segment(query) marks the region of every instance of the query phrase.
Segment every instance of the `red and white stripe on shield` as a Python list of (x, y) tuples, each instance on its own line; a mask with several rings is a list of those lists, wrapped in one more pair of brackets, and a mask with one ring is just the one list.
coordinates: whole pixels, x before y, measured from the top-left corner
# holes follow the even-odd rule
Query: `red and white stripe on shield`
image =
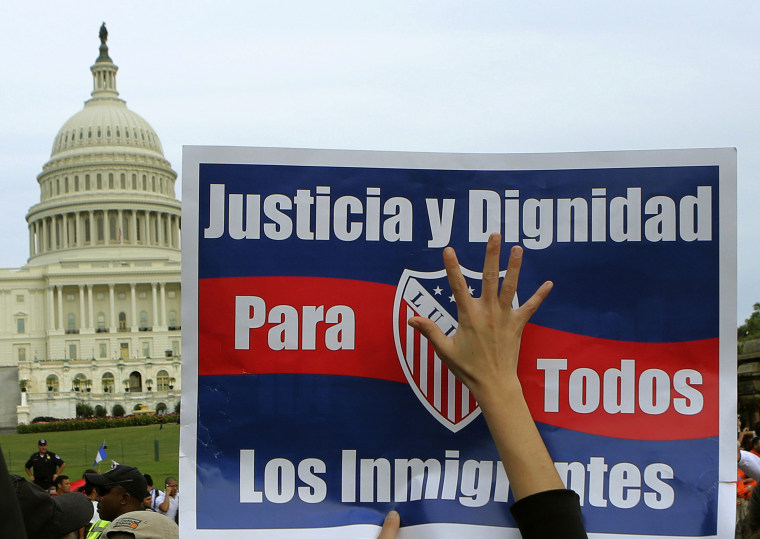
[(452, 431), (456, 432), (471, 422), (480, 412), (479, 406), (465, 385), (457, 379), (438, 356), (426, 338), (408, 326), (407, 320), (413, 316), (423, 316), (433, 319), (448, 336), (456, 330), (457, 322), (420, 284), (414, 277), (409, 277), (406, 283), (401, 284), (404, 288), (398, 303), (396, 336), (399, 360), (409, 383), (420, 401), (438, 421)]

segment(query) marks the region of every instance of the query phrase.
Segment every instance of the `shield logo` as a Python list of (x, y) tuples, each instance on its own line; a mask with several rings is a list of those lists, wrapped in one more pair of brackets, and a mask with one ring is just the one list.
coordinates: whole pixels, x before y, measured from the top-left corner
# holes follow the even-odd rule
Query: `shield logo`
[[(407, 325), (407, 320), (413, 316), (421, 316), (433, 320), (446, 335), (452, 336), (458, 326), (456, 304), (444, 269), (434, 272), (423, 272), (405, 269), (400, 278), (395, 295), (393, 319), (395, 344), (399, 361), (409, 384), (420, 402), (441, 424), (453, 432), (457, 432), (473, 421), (480, 413), (479, 405), (464, 384), (457, 379), (436, 354), (427, 339)], [(472, 271), (462, 267), (461, 271), (467, 281), (470, 294), (480, 296), (482, 273)], [(513, 307), (518, 307), (517, 296), (513, 300)], [(499, 276), (504, 277), (505, 270)]]

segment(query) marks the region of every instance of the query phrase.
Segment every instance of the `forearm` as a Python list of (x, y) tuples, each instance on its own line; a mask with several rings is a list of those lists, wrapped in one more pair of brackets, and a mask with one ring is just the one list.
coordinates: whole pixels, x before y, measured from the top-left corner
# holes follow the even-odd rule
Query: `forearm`
[(164, 501), (158, 506), (159, 510), (165, 513), (168, 511), (170, 504), (170, 498), (168, 494), (167, 495)]
[(543, 491), (565, 488), (555, 468), (551, 458), (533, 420), (523, 394), (519, 381), (515, 378), (498, 384), (490, 383), (478, 400), (508, 477), (515, 500)]
[(64, 461), (58, 469), (56, 473), (56, 475), (60, 475), (65, 467), (66, 465), (66, 463)]
[(27, 474), (30, 479), (33, 479), (33, 474), (30, 468), (25, 468), (25, 470)]

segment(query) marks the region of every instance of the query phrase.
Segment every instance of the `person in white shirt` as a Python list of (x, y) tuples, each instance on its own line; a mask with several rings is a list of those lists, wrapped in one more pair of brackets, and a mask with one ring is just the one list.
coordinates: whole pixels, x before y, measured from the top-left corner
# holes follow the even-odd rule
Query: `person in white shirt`
[(742, 470), (745, 474), (756, 481), (760, 481), (760, 457), (750, 452), (742, 450), (739, 450), (738, 468)]
[(178, 496), (178, 483), (176, 479), (172, 477), (167, 477), (165, 484), (165, 490), (156, 497), (154, 507), (157, 512), (162, 514), (177, 522), (178, 518), (179, 499)]

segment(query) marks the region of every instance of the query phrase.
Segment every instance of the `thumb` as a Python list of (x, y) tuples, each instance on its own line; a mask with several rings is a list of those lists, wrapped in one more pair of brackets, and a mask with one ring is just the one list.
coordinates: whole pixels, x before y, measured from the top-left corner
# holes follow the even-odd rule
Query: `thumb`
[(439, 356), (446, 355), (443, 352), (447, 344), (447, 337), (438, 326), (431, 319), (414, 316), (407, 321), (409, 325), (416, 330), (430, 342)]
[(395, 539), (400, 526), (400, 516), (398, 512), (393, 510), (388, 513), (385, 519), (380, 533), (377, 539)]

